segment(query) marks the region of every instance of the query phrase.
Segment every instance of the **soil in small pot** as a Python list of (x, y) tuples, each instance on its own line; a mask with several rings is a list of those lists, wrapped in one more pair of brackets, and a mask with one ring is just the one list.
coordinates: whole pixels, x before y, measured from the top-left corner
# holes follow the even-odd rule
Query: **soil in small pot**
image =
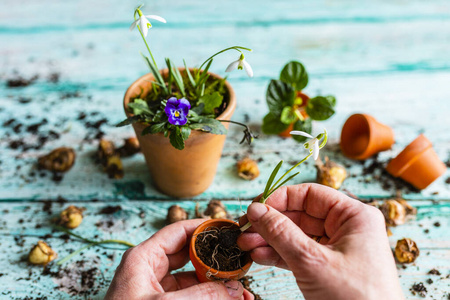
[(195, 243), (195, 247), (198, 257), (208, 266), (219, 271), (232, 271), (240, 269), (247, 263), (250, 257), (248, 252), (245, 252), (239, 249), (236, 242), (238, 237), (242, 232), (234, 226), (226, 226), (219, 229), (218, 227), (209, 227), (204, 231), (202, 233), (198, 234)]

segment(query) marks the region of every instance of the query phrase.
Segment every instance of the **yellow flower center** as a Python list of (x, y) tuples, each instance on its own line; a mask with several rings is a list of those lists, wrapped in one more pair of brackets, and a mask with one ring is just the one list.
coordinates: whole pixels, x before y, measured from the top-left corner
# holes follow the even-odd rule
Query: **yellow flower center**
[(174, 115), (175, 117), (179, 117), (180, 116), (180, 112), (179, 111), (175, 111)]

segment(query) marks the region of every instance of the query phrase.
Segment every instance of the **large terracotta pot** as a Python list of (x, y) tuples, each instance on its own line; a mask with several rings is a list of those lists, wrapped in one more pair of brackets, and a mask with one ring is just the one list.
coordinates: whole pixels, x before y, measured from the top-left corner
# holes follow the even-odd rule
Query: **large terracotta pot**
[(366, 114), (354, 114), (347, 119), (342, 129), (340, 144), (341, 149), (344, 155), (350, 158), (358, 160), (364, 160), (381, 151), (390, 149), (394, 141), (394, 133), (390, 127), (379, 122), (371, 116)]
[[(185, 142), (185, 148), (182, 150), (175, 149), (170, 143), (169, 138), (164, 137), (162, 133), (155, 134), (141, 135), (142, 130), (147, 126), (143, 123), (134, 123), (133, 125), (148, 167), (155, 185), (158, 190), (167, 195), (182, 198), (195, 196), (201, 193), (207, 189), (213, 181), (221, 155), (226, 135), (216, 135), (195, 130), (192, 131), (189, 137)], [(124, 100), (124, 107), (127, 117), (133, 116), (126, 107), (131, 100), (141, 94), (145, 95), (151, 92), (151, 82), (154, 81), (154, 76), (150, 73), (141, 77), (132, 84), (125, 93)], [(230, 120), (236, 108), (236, 103), (235, 94), (230, 84), (225, 82), (229, 95), (228, 105), (221, 115), (216, 118), (219, 120)], [(213, 78), (222, 78), (217, 75), (212, 73), (207, 73)], [(163, 76), (167, 75), (168, 69), (160, 71)], [(227, 129), (230, 123), (224, 122), (223, 124)], [(179, 68), (180, 72), (184, 71), (184, 68)]]
[[(200, 224), (194, 232), (189, 246), (189, 255), (192, 263), (195, 269), (197, 277), (200, 282), (204, 282), (213, 281), (218, 279), (237, 280), (242, 278), (247, 273), (251, 266), (253, 262), (250, 257), (245, 265), (240, 269), (232, 271), (219, 271), (208, 266), (199, 258), (196, 252), (195, 245), (198, 234), (206, 230), (207, 228), (212, 226), (220, 228), (227, 226), (233, 225), (239, 228), (239, 224), (231, 220), (225, 219), (210, 219)], [(209, 274), (214, 275), (209, 277)]]
[(446, 172), (446, 166), (439, 158), (433, 149), (431, 142), (422, 134), (421, 134), (402, 151), (397, 157), (390, 161), (386, 168), (389, 173), (395, 177), (400, 177), (414, 186), (419, 189), (424, 189), (436, 179)]

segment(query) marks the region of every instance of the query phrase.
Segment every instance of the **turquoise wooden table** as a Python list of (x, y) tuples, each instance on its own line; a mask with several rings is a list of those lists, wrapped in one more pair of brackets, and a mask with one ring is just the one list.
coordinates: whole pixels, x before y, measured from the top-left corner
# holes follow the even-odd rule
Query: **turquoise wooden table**
[[(238, 217), (254, 197), (260, 193), (272, 169), (281, 158), (291, 164), (304, 154), (302, 146), (289, 139), (263, 135), (250, 146), (240, 145), (240, 128), (230, 129), (214, 183), (207, 191), (193, 199), (171, 199), (154, 189), (141, 154), (123, 160), (125, 175), (121, 180), (110, 180), (92, 157), (97, 147), (97, 138), (102, 134), (120, 145), (122, 139), (133, 135), (131, 127), (119, 128), (113, 126), (125, 117), (121, 105), (124, 91), (134, 80), (148, 71), (139, 54), (144, 48), (136, 32), (128, 32), (135, 4), (128, 1), (25, 1), (0, 2), (0, 134), (0, 246), (1, 267), (0, 274), (0, 299), (36, 299), (101, 298), (105, 292), (123, 253), (123, 249), (90, 248), (64, 265), (60, 271), (55, 265), (48, 269), (27, 265), (26, 257), (31, 247), (39, 240), (46, 240), (61, 258), (84, 245), (77, 240), (52, 229), (52, 219), (70, 204), (86, 207), (85, 220), (75, 233), (94, 239), (117, 238), (139, 243), (163, 227), (167, 208), (177, 202), (193, 216), (196, 202), (204, 207), (209, 199), (223, 199), (233, 217)], [(283, 64), (292, 59), (302, 60), (311, 76), (306, 93), (334, 94), (338, 99), (336, 115), (324, 122), (314, 124), (314, 133), (326, 127), (331, 138), (324, 154), (346, 166), (350, 175), (341, 188), (363, 199), (385, 199), (394, 196), (398, 190), (418, 211), (417, 217), (406, 224), (392, 229), (391, 246), (400, 238), (409, 237), (417, 242), (422, 253), (415, 263), (399, 269), (401, 283), (407, 299), (420, 298), (409, 291), (413, 283), (424, 282), (428, 299), (448, 299), (450, 279), (450, 237), (448, 231), (450, 215), (450, 198), (449, 171), (420, 193), (402, 184), (395, 184), (381, 172), (383, 164), (398, 153), (420, 133), (424, 133), (432, 142), (439, 157), (448, 164), (450, 153), (450, 51), (450, 3), (446, 1), (316, 1), (312, 2), (276, 1), (197, 1), (193, 3), (169, 0), (145, 4), (145, 12), (166, 17), (167, 24), (155, 23), (149, 34), (153, 51), (160, 65), (167, 56), (181, 66), (184, 57), (189, 65), (197, 66), (212, 53), (232, 45), (243, 45), (255, 50), (245, 57), (254, 68), (255, 78), (247, 78), (244, 72), (232, 72), (228, 79), (237, 93), (238, 105), (233, 120), (248, 123), (258, 133), (266, 113), (265, 92), (269, 79), (276, 78)], [(338, 146), (340, 130), (347, 117), (355, 112), (366, 112), (393, 128), (396, 141), (392, 149), (362, 163), (343, 158)], [(264, 299), (302, 298), (290, 272), (254, 264), (250, 272), (253, 277), (252, 289)], [(75, 165), (58, 183), (45, 173), (36, 170), (36, 158), (59, 146), (72, 146), (78, 154)], [(247, 156), (259, 161), (260, 177), (250, 182), (240, 179), (235, 172), (236, 161)], [(215, 60), (211, 70), (221, 76), (229, 62), (236, 59), (235, 54), (225, 54)], [(292, 183), (315, 182), (315, 168), (310, 162)], [(25, 87), (10, 87), (18, 77), (35, 80)], [(438, 269), (441, 275), (427, 275), (432, 268)]]

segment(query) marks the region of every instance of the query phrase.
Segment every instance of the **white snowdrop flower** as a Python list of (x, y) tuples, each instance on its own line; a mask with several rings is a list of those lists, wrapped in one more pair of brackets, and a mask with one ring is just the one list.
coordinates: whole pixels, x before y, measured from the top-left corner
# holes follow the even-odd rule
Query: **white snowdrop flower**
[(316, 161), (319, 156), (320, 147), (319, 145), (319, 141), (323, 136), (323, 134), (318, 135), (317, 137), (313, 137), (313, 136), (305, 132), (301, 131), (291, 131), (290, 134), (303, 136), (310, 139), (304, 144), (305, 149), (306, 149), (311, 153), (313, 154), (314, 161), (315, 159)]
[(138, 15), (139, 13), (139, 18), (134, 21), (131, 25), (130, 27), (130, 31), (132, 31), (138, 24), (144, 36), (145, 37), (146, 37), (148, 33), (148, 29), (152, 27), (152, 26), (148, 19), (151, 19), (159, 21), (163, 23), (167, 23), (165, 19), (159, 16), (155, 15), (143, 15), (141, 10), (137, 8)]
[(229, 64), (225, 71), (226, 72), (230, 72), (236, 69), (236, 68), (240, 70), (244, 69), (249, 77), (253, 77), (253, 71), (251, 66), (250, 65), (245, 59), (243, 54), (241, 54), (239, 59)]

